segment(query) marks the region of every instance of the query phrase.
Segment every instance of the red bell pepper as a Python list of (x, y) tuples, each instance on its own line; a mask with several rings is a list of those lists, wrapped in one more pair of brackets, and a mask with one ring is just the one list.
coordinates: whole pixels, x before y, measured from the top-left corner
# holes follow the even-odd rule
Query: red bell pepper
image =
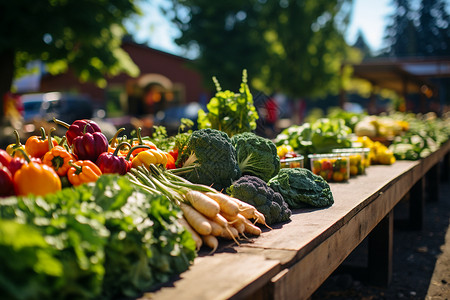
[(14, 191), (14, 185), (13, 178), (11, 173), (7, 167), (1, 164), (0, 165), (0, 197), (8, 196), (13, 195)]
[[(95, 163), (98, 158), (103, 152), (107, 152), (109, 147), (108, 141), (106, 137), (103, 133), (99, 132), (95, 132), (91, 133), (85, 131), (83, 134), (74, 138), (72, 142), (74, 154), (78, 157), (79, 160), (89, 160)], [(87, 124), (85, 129), (89, 128)]]
[(11, 155), (8, 154), (5, 150), (1, 149), (0, 150), (0, 164), (1, 164), (6, 167), (9, 167), (9, 165), (12, 159)]
[(85, 133), (90, 133), (101, 132), (101, 130), (97, 123), (91, 120), (84, 119), (82, 120), (77, 120), (75, 121), (70, 125), (62, 121), (57, 119), (53, 119), (53, 120), (56, 124), (61, 125), (67, 128), (68, 129), (66, 133), (67, 143), (70, 147), (73, 143), (73, 141), (76, 137), (81, 136)]
[(112, 173), (117, 173), (121, 175), (125, 175), (131, 168), (131, 163), (129, 160), (130, 154), (131, 156), (131, 151), (129, 151), (129, 155), (126, 157), (120, 156), (118, 155), (121, 148), (126, 147), (132, 148), (128, 142), (121, 142), (115, 149), (114, 153), (109, 152), (105, 152), (101, 154), (96, 161), (96, 165), (99, 167), (103, 174)]

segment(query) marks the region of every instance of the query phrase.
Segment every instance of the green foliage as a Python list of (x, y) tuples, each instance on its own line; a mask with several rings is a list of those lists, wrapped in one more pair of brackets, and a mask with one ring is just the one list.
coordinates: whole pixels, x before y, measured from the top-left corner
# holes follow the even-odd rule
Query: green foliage
[[(175, 165), (186, 167), (195, 167), (181, 175), (191, 182), (212, 186), (219, 191), (227, 188), (236, 179), (240, 177), (241, 173), (237, 162), (236, 151), (232, 144), (230, 139), (225, 132), (214, 129), (207, 128), (194, 131), (190, 137), (185, 148), (179, 149), (179, 154)], [(178, 168), (177, 172), (181, 171)]]
[(290, 220), (291, 211), (280, 193), (276, 192), (268, 186), (266, 182), (255, 176), (245, 175), (234, 182), (227, 190), (227, 194), (228, 194), (234, 197), (252, 205), (260, 212), (264, 214), (266, 223), (270, 225), (276, 223)]
[(280, 159), (277, 153), (277, 149), (274, 143), (270, 140), (250, 132), (234, 135), (231, 139), (231, 143), (236, 149), (238, 165), (243, 175), (253, 175), (260, 178), (266, 182), (280, 171)]
[(308, 154), (317, 153), (327, 153), (336, 148), (346, 148), (351, 146), (351, 141), (349, 136), (352, 131), (345, 123), (343, 119), (334, 119), (322, 118), (310, 123), (305, 123), (301, 125), (293, 125), (285, 129), (276, 137), (275, 142), (277, 146), (284, 144), (288, 144), (293, 147), (294, 151), (307, 157)]
[(234, 74), (245, 67), (253, 76), (253, 86), (267, 93), (277, 91), (291, 96), (323, 94), (330, 90), (337, 91), (340, 84), (339, 73), (341, 62), (346, 58), (347, 47), (343, 35), (350, 14), (351, 1), (347, 0), (264, 1), (252, 0), (241, 1), (237, 0), (215, 2), (213, 6), (209, 0), (191, 0), (181, 1), (171, 0), (172, 7), (167, 9), (167, 14), (175, 22), (182, 34), (176, 41), (178, 45), (199, 50), (199, 54), (193, 65), (207, 78), (217, 75), (227, 86), (235, 84)]
[[(66, 71), (70, 67), (82, 81), (92, 80), (101, 85), (105, 84), (105, 75), (116, 75), (123, 71), (136, 76), (139, 71), (126, 52), (121, 49), (121, 43), (125, 30), (122, 24), (123, 20), (130, 17), (139, 12), (134, 0), (112, 0), (107, 2), (99, 0), (79, 0), (56, 1), (51, 0), (35, 1), (25, 0), (23, 1), (2, 1), (0, 8), (2, 15), (0, 19), (0, 59), (3, 63), (0, 68), (0, 74), (14, 74), (9, 68), (14, 68), (18, 75), (28, 62), (39, 59), (45, 63), (49, 72), (55, 74)], [(7, 84), (11, 84), (10, 80)]]
[(276, 192), (280, 193), (291, 209), (306, 207), (324, 207), (331, 206), (334, 202), (333, 196), (329, 184), (321, 177), (312, 173), (310, 170), (303, 168), (282, 168), (278, 175), (273, 178), (268, 182), (268, 186)]
[(192, 120), (186, 118), (182, 118), (181, 123), (178, 129), (178, 133), (175, 135), (169, 136), (165, 127), (163, 126), (153, 126), (154, 131), (150, 140), (160, 149), (167, 152), (176, 149), (183, 149), (187, 141), (192, 133), (192, 128), (194, 124)]
[(208, 112), (204, 112), (201, 108), (198, 113), (198, 127), (202, 129), (205, 128), (210, 128), (219, 130), (225, 132), (230, 138), (235, 134), (245, 132), (249, 132), (257, 128), (256, 121), (259, 117), (253, 102), (253, 97), (249, 89), (247, 82), (247, 73), (244, 68), (242, 76), (242, 81), (238, 94), (228, 90), (223, 91), (215, 77), (213, 78), (216, 85), (217, 92), (207, 105)]
[(166, 281), (172, 276), (186, 270), (195, 257), (195, 244), (190, 235), (183, 227), (175, 222), (181, 212), (168, 199), (160, 195), (150, 194), (130, 183), (127, 178), (116, 175), (102, 175), (95, 184), (88, 184), (66, 189), (43, 197), (30, 196), (24, 197), (11, 197), (0, 201), (0, 258), (3, 262), (0, 272), (0, 294), (9, 299), (108, 299), (126, 296), (135, 297), (144, 290)]
[(358, 113), (346, 111), (341, 108), (338, 107), (334, 107), (329, 109), (326, 117), (331, 120), (336, 119), (340, 119), (344, 120), (346, 126), (350, 128), (353, 133), (356, 124), (364, 118), (367, 114), (363, 113)]
[(414, 115), (398, 113), (391, 116), (398, 120), (403, 120), (408, 122), (410, 127), (408, 131), (401, 135), (395, 137), (389, 148), (394, 154), (396, 159), (401, 160), (417, 160), (427, 156), (438, 149), (444, 143), (450, 139), (450, 134), (449, 121), (433, 117), (428, 119), (424, 118), (419, 118)]

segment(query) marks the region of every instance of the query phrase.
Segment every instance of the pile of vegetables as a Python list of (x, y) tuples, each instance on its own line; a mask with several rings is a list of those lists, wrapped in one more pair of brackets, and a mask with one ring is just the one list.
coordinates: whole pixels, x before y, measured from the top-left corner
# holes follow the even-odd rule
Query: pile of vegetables
[(218, 238), (233, 239), (238, 245), (240, 237), (246, 238), (246, 234), (257, 236), (261, 234), (261, 229), (253, 224), (250, 220), (251, 219), (262, 224), (266, 224), (265, 217), (253, 206), (236, 198), (231, 197), (205, 185), (193, 183), (174, 174), (169, 170), (164, 171), (152, 164), (150, 171), (141, 167), (133, 170), (128, 175), (132, 182), (150, 191), (164, 195), (174, 203), (179, 206), (183, 213), (183, 217), (181, 221), (184, 225), (191, 233), (195, 241), (198, 249), (204, 244), (211, 248), (213, 253), (217, 248), (219, 243)]
[[(291, 146), (295, 152), (306, 157), (310, 154), (319, 153), (330, 153), (332, 149), (341, 148), (346, 148), (351, 147), (351, 139), (349, 135), (353, 131), (347, 126), (346, 126), (344, 121), (340, 119), (335, 119), (321, 118), (312, 123), (305, 123), (301, 125), (293, 125), (283, 130), (275, 139), (275, 143), (278, 147), (284, 144)], [(305, 165), (308, 165), (307, 160)]]
[[(450, 133), (449, 124), (442, 120), (437, 118), (433, 115), (425, 115), (420, 118), (416, 116), (407, 115), (403, 115), (403, 121), (409, 124), (409, 130), (402, 135), (396, 136), (389, 147), (397, 159), (402, 160), (416, 160), (427, 156), (431, 153), (435, 151), (445, 142), (450, 138)], [(396, 118), (400, 118), (397, 114)]]

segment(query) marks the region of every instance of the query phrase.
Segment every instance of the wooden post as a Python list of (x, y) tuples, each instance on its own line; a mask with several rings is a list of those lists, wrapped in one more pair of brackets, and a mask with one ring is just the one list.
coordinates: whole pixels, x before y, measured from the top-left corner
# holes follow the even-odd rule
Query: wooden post
[(433, 202), (437, 202), (439, 199), (440, 176), (440, 172), (439, 163), (437, 163), (429, 170), (425, 176), (426, 176), (426, 197), (427, 201)]
[(421, 178), (419, 181), (414, 184), (410, 191), (410, 195), (409, 219), (410, 228), (413, 230), (421, 230), (423, 227), (424, 214), (425, 198), (425, 178)]
[(390, 283), (392, 278), (392, 264), (393, 242), (393, 210), (391, 210), (370, 233), (368, 237), (368, 263), (369, 281), (371, 285), (387, 287)]
[(449, 172), (450, 174), (450, 152), (449, 152), (444, 155), (444, 156), (441, 163), (442, 164), (441, 175), (441, 180), (445, 182), (448, 182), (450, 177)]

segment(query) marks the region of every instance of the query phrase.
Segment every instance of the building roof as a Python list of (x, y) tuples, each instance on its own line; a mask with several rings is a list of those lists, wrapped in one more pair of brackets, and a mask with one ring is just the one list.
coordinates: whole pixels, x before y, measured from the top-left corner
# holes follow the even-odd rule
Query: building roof
[(401, 94), (414, 93), (418, 93), (428, 88), (435, 89), (434, 85), (430, 81), (431, 78), (437, 78), (450, 77), (450, 58), (442, 58), (420, 59), (416, 58), (410, 59), (384, 59), (374, 59), (368, 60), (356, 65), (352, 65), (354, 72), (354, 76), (368, 80), (374, 85), (383, 88), (393, 90)]

